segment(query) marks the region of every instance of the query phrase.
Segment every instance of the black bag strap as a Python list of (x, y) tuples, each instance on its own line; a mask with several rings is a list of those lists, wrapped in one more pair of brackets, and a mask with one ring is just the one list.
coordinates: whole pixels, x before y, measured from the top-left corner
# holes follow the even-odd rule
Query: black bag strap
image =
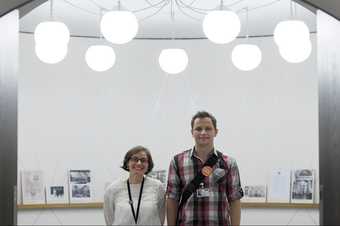
[[(176, 224), (177, 226), (178, 224), (179, 218), (179, 214), (182, 208), (188, 199), (194, 191), (198, 188), (200, 183), (202, 182), (205, 177), (205, 175), (201, 172), (203, 171), (199, 171), (198, 173), (184, 189), (181, 195), (179, 204), (177, 209)], [(210, 156), (210, 157), (204, 164), (202, 168), (202, 169), (206, 166), (211, 167), (211, 168), (216, 164), (218, 160), (218, 156), (217, 156), (214, 154)]]

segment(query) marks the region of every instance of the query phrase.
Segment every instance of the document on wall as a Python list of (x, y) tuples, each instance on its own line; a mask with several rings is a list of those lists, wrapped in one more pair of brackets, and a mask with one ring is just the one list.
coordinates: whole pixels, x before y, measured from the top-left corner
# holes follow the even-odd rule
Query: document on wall
[(297, 169), (299, 170), (294, 170), (292, 171), (291, 196), (291, 202), (294, 203), (312, 203), (314, 202), (315, 180), (315, 171), (312, 169)]
[(70, 170), (69, 173), (69, 180), (70, 198), (70, 202), (73, 203), (79, 203), (90, 202), (92, 199), (92, 194), (91, 187), (92, 187), (91, 183), (91, 179), (90, 170)]
[(244, 197), (242, 198), (242, 202), (266, 202), (266, 193), (267, 193), (266, 189), (266, 185), (248, 185), (244, 186)]
[(39, 170), (25, 170), (21, 172), (22, 196), (23, 205), (24, 204), (45, 204), (45, 195), (44, 180), (43, 171)]
[(284, 169), (276, 169), (271, 172), (270, 179), (268, 186), (268, 202), (270, 202), (289, 203), (290, 199), (290, 170)]

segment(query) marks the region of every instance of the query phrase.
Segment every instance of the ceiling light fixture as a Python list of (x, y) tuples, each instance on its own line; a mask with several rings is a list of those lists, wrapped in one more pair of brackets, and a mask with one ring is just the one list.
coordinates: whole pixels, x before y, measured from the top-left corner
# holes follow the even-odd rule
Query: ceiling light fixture
[(47, 46), (38, 44), (35, 44), (35, 51), (38, 58), (43, 62), (49, 64), (54, 64), (58, 63), (63, 60), (66, 56), (68, 51), (67, 45), (54, 45), (52, 44)]
[(230, 42), (236, 39), (236, 38), (240, 32), (241, 28), (241, 23), (238, 15), (234, 12), (228, 9), (224, 9), (223, 0), (221, 0), (219, 10), (215, 10), (208, 13), (204, 18), (202, 26), (203, 26), (203, 31), (207, 38), (214, 43), (219, 44), (225, 44)]
[(238, 44), (233, 50), (231, 55), (232, 57), (232, 61), (235, 67), (236, 67), (240, 70), (245, 71), (249, 71), (253, 70), (259, 66), (262, 60), (262, 54), (260, 49), (258, 46), (251, 44)]
[(136, 17), (131, 11), (121, 10), (120, 1), (118, 3), (118, 10), (106, 12), (103, 16), (101, 20), (100, 26), (101, 32), (105, 39), (114, 44), (124, 44), (129, 42), (137, 35), (139, 24), (138, 26), (138, 21)]
[(103, 45), (93, 45), (88, 48), (85, 55), (85, 60), (88, 66), (93, 70), (99, 72), (107, 71), (108, 70), (114, 65), (116, 57), (115, 53), (112, 47)]
[[(188, 64), (188, 56), (185, 50), (184, 49), (176, 48), (169, 48), (167, 49), (163, 49), (160, 54), (159, 57), (159, 64), (162, 70), (169, 74), (177, 74), (183, 72), (186, 68)], [(170, 15), (172, 23), (174, 26), (175, 18), (174, 6), (171, 2), (171, 8)], [(175, 31), (174, 27), (173, 29), (172, 27), (172, 38), (173, 38)]]
[(68, 27), (63, 23), (58, 21), (54, 21), (53, 14), (53, 0), (50, 0), (50, 21), (40, 22), (36, 27), (34, 33), (35, 45), (36, 45), (35, 49), (37, 56), (41, 61), (46, 63), (53, 64), (57, 63), (61, 61), (66, 57), (68, 48), (68, 44), (70, 39), (70, 33)]
[(159, 64), (162, 70), (170, 74), (177, 74), (183, 72), (186, 68), (188, 64), (188, 56), (185, 50), (183, 49), (163, 49), (160, 54), (159, 59)]
[(281, 57), (285, 60), (290, 63), (299, 63), (303, 62), (308, 59), (312, 51), (312, 45), (310, 41), (307, 41), (303, 42), (295, 43), (291, 45), (281, 46), (279, 46), (279, 50)]
[[(253, 70), (259, 66), (262, 60), (262, 53), (260, 49), (257, 45), (251, 44), (240, 44), (236, 46), (235, 46), (233, 50), (231, 55), (232, 61), (235, 67), (242, 71), (249, 71)], [(246, 11), (246, 25), (245, 23), (246, 31), (246, 42), (249, 42), (248, 28), (249, 26), (248, 11), (248, 7), (244, 8)]]
[[(115, 63), (116, 57), (115, 53), (112, 47), (105, 45), (91, 45), (87, 50), (85, 54), (85, 60), (88, 66), (94, 71), (99, 72), (103, 72), (108, 70), (113, 67)], [(102, 9), (100, 9), (99, 19), (101, 19), (102, 11)], [(104, 40), (100, 33), (100, 41)]]
[[(310, 55), (312, 51), (312, 46), (310, 38), (310, 32), (308, 27), (303, 21), (294, 19), (289, 19), (291, 20), (287, 20), (279, 22), (275, 28), (274, 33), (274, 40), (277, 45), (279, 49), (280, 54), (283, 59), (290, 63), (300, 63), (306, 60)], [(291, 1), (291, 17), (293, 17), (293, 13), (292, 6), (293, 3)]]

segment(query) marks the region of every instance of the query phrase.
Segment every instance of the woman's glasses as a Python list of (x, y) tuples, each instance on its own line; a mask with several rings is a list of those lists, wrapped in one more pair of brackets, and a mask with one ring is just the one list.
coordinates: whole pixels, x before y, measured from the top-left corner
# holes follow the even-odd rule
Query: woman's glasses
[(148, 159), (146, 158), (139, 158), (134, 156), (130, 158), (131, 161), (135, 163), (139, 163), (137, 162), (139, 161), (144, 164), (145, 163), (149, 162), (148, 161)]

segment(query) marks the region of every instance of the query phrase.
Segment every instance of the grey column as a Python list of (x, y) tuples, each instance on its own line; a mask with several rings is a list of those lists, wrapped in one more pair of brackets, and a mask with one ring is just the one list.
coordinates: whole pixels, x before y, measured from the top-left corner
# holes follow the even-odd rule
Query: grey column
[(340, 225), (340, 137), (340, 21), (330, 16), (319, 10), (317, 13), (318, 39), (318, 58), (319, 80), (319, 143), (319, 158), (320, 180), (320, 225)]
[(17, 183), (17, 81), (18, 59), (18, 48), (19, 14), (17, 10), (0, 17), (0, 29), (1, 33), (0, 38), (0, 179), (1, 183), (0, 190), (0, 225), (12, 225), (16, 223), (16, 215), (15, 211), (16, 205), (15, 201), (16, 197), (15, 192), (15, 187)]

